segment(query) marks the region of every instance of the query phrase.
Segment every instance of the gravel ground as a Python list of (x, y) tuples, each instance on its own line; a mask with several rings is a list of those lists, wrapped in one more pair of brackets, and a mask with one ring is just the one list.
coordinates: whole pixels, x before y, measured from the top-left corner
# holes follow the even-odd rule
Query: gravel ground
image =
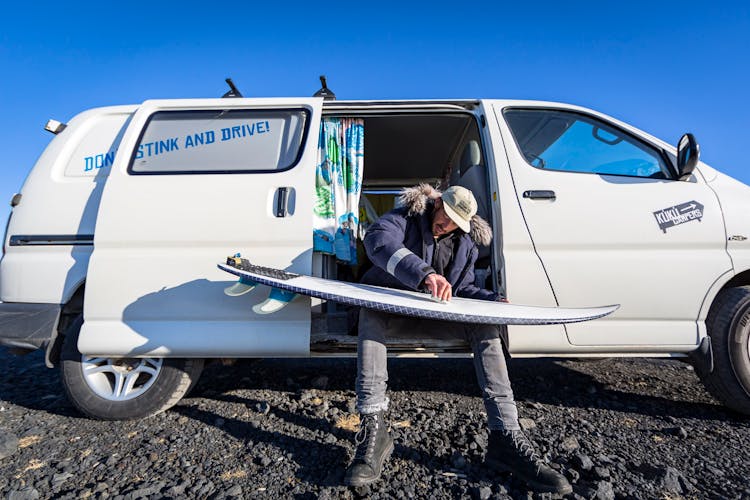
[[(81, 418), (62, 395), (56, 371), (45, 368), (41, 351), (20, 358), (0, 349), (0, 498), (360, 498), (550, 498), (532, 494), (509, 474), (495, 474), (481, 464), (488, 436), (483, 427), (483, 409), (470, 359), (390, 360), (392, 409), (389, 414), (397, 446), (381, 480), (368, 488), (355, 490), (340, 486), (352, 449), (354, 359), (322, 359), (241, 361), (233, 366), (210, 365), (192, 393), (169, 412), (136, 422), (100, 422)], [(567, 498), (750, 498), (750, 421), (724, 409), (706, 393), (689, 365), (673, 360), (608, 360), (596, 362), (513, 360), (509, 366), (524, 427), (538, 446), (572, 481), (575, 491)]]

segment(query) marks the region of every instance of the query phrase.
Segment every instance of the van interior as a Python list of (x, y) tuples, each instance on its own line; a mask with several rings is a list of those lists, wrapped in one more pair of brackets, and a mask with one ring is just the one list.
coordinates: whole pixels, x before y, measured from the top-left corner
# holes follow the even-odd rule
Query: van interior
[[(466, 111), (446, 112), (423, 112), (356, 115), (333, 114), (326, 116), (363, 118), (364, 122), (364, 164), (360, 208), (366, 203), (379, 216), (394, 208), (402, 189), (424, 182), (442, 189), (452, 185), (460, 185), (472, 190), (478, 202), (478, 214), (493, 225), (492, 216), (489, 210), (491, 192), (476, 115)], [(311, 352), (351, 352), (356, 349), (359, 308), (313, 299), (311, 342)], [(354, 266), (337, 262), (335, 256), (315, 253), (313, 259), (313, 275), (329, 278), (357, 282), (370, 265), (359, 238), (357, 244), (358, 263)], [(414, 332), (414, 337), (389, 338), (388, 347), (390, 353), (423, 351), (427, 353), (467, 352), (468, 345), (460, 340), (429, 338), (426, 332)], [(475, 270), (477, 285), (496, 290), (501, 284), (490, 278), (498, 275), (498, 267), (493, 260), (492, 246), (498, 247), (494, 238), (491, 247), (481, 247)]]

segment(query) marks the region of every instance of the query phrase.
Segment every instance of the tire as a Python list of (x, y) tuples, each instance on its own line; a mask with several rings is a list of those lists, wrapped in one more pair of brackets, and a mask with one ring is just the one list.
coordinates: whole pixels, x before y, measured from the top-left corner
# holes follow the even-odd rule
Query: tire
[(198, 379), (204, 364), (203, 359), (139, 358), (105, 358), (84, 356), (78, 350), (77, 345), (79, 333), (83, 322), (82, 316), (78, 316), (71, 324), (66, 333), (62, 343), (60, 368), (63, 387), (68, 398), (79, 411), (89, 417), (102, 420), (123, 420), (138, 419), (157, 414), (175, 405)]
[(750, 415), (750, 285), (722, 290), (717, 296), (709, 311), (706, 321), (707, 330), (710, 337), (715, 369), (709, 373), (704, 367), (695, 370), (709, 393), (728, 407), (746, 415)]

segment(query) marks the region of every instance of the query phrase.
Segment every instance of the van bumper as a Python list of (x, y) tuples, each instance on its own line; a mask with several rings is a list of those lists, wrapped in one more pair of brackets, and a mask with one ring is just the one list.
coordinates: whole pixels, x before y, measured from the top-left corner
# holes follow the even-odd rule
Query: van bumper
[(61, 308), (60, 304), (7, 303), (0, 303), (0, 345), (9, 347), (34, 350), (43, 346), (51, 340), (57, 328)]

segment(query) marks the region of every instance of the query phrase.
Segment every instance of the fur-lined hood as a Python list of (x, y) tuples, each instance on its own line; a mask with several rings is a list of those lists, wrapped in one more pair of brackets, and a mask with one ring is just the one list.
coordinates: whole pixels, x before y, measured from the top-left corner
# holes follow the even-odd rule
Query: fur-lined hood
[[(408, 215), (420, 215), (424, 214), (429, 203), (441, 197), (442, 193), (437, 189), (426, 183), (422, 183), (418, 185), (410, 188), (404, 188), (398, 200), (398, 206), (402, 206), (408, 209)], [(474, 215), (471, 220), (471, 225), (470, 238), (478, 245), (487, 246), (491, 243), (492, 237), (492, 230), (488, 223), (478, 215)]]

